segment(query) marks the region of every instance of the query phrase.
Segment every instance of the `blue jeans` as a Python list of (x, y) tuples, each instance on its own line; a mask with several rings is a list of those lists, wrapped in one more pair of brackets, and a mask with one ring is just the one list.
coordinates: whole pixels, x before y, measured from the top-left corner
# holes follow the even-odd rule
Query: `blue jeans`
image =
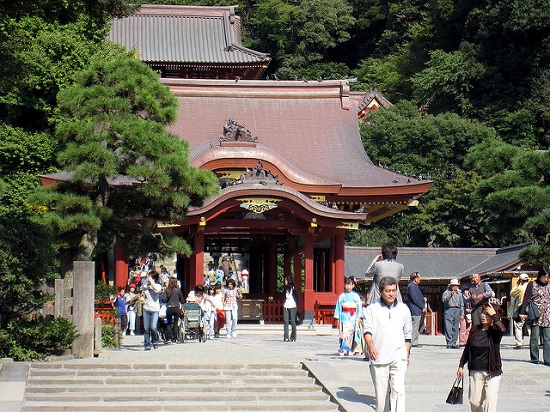
[(159, 315), (158, 311), (152, 312), (147, 310), (143, 310), (144, 334), (144, 347), (147, 348), (153, 345), (157, 344), (158, 340), (157, 327), (158, 323)]
[(235, 308), (230, 310), (225, 309), (226, 319), (226, 328), (227, 334), (228, 336), (232, 336), (236, 333), (236, 329), (238, 317), (238, 310), (239, 309)]
[(541, 327), (537, 325), (535, 326), (531, 326), (530, 341), (530, 357), (532, 361), (539, 361), (539, 343), (540, 335), (542, 335), (543, 347), (543, 362), (550, 363), (550, 328), (546, 327)]

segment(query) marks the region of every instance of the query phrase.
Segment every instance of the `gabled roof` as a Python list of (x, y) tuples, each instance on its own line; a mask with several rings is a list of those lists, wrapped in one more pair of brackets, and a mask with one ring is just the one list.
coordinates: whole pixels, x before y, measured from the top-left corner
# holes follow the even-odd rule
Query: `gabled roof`
[[(475, 273), (486, 274), (515, 269), (520, 263), (519, 252), (528, 244), (522, 244), (501, 248), (421, 248), (405, 247), (399, 248), (397, 260), (405, 266), (405, 272), (402, 279), (408, 280), (409, 274), (417, 270), (424, 279), (435, 279), (448, 280), (452, 278), (465, 278)], [(364, 274), (370, 263), (380, 252), (380, 247), (357, 247), (345, 246), (345, 270), (346, 276), (354, 276), (359, 279), (364, 278)]]
[[(209, 169), (253, 167), (258, 160), (263, 160), (266, 168), (272, 168), (284, 184), (296, 187), (300, 184), (332, 185), (330, 190), (337, 188), (335, 195), (353, 197), (374, 202), (381, 201), (406, 203), (428, 191), (431, 182), (407, 177), (374, 165), (366, 153), (359, 134), (357, 107), (364, 94), (349, 92), (349, 87), (344, 80), (315, 82), (262, 80), (250, 81), (160, 79), (168, 85), (179, 101), (178, 121), (169, 130), (189, 142), (191, 150), (191, 161), (195, 167), (205, 167)], [(256, 143), (225, 145), (219, 139), (229, 119), (233, 119), (248, 130), (251, 135), (258, 138)], [(302, 186), (299, 191), (309, 192)]]
[(270, 60), (269, 55), (243, 47), (241, 41), (240, 18), (235, 15), (235, 6), (217, 7), (144, 5), (134, 15), (114, 20), (109, 35), (109, 40), (119, 44), (129, 50), (135, 48), (139, 54), (139, 59), (147, 63), (193, 63), (216, 64), (252, 64), (262, 66), (267, 64)]
[(367, 117), (371, 113), (379, 108), (380, 106), (385, 109), (391, 106), (393, 104), (383, 96), (383, 94), (375, 87), (373, 87), (364, 95), (363, 100), (359, 104), (358, 111), (359, 117), (363, 119)]
[(459, 278), (476, 273), (484, 274), (485, 273), (491, 273), (508, 270), (514, 267), (517, 267), (521, 260), (519, 255), (522, 249), (523, 249), (530, 244), (529, 243), (522, 244), (505, 247), (498, 249), (494, 255), (490, 256), (485, 260), (477, 265), (463, 272), (456, 274)]

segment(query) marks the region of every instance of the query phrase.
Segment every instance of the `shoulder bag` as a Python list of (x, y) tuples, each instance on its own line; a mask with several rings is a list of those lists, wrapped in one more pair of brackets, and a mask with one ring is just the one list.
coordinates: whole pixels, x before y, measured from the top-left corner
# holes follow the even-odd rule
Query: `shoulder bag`
[(540, 317), (540, 313), (537, 306), (536, 305), (533, 301), (532, 299), (528, 302), (526, 313), (527, 311), (527, 320), (530, 322), (536, 322), (538, 321)]
[(451, 389), (446, 400), (446, 403), (449, 404), (455, 405), (456, 404), (462, 404), (463, 402), (463, 381), (462, 377), (458, 376), (457, 376)]

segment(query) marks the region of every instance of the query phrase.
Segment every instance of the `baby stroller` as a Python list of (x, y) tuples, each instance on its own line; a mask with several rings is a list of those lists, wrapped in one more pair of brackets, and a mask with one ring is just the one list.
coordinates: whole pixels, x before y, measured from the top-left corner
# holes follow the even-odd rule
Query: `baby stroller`
[(186, 340), (196, 339), (200, 342), (206, 342), (206, 335), (204, 332), (203, 315), (202, 310), (198, 304), (193, 302), (188, 302), (183, 305), (184, 312), (183, 319), (183, 328), (180, 324), (180, 338), (182, 342)]

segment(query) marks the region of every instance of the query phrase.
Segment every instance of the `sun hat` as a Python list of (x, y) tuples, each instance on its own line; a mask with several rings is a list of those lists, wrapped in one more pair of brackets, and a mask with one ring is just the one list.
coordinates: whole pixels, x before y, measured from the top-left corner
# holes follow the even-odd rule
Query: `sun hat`
[(455, 278), (451, 279), (451, 280), (449, 284), (449, 286), (460, 286), (459, 280)]

